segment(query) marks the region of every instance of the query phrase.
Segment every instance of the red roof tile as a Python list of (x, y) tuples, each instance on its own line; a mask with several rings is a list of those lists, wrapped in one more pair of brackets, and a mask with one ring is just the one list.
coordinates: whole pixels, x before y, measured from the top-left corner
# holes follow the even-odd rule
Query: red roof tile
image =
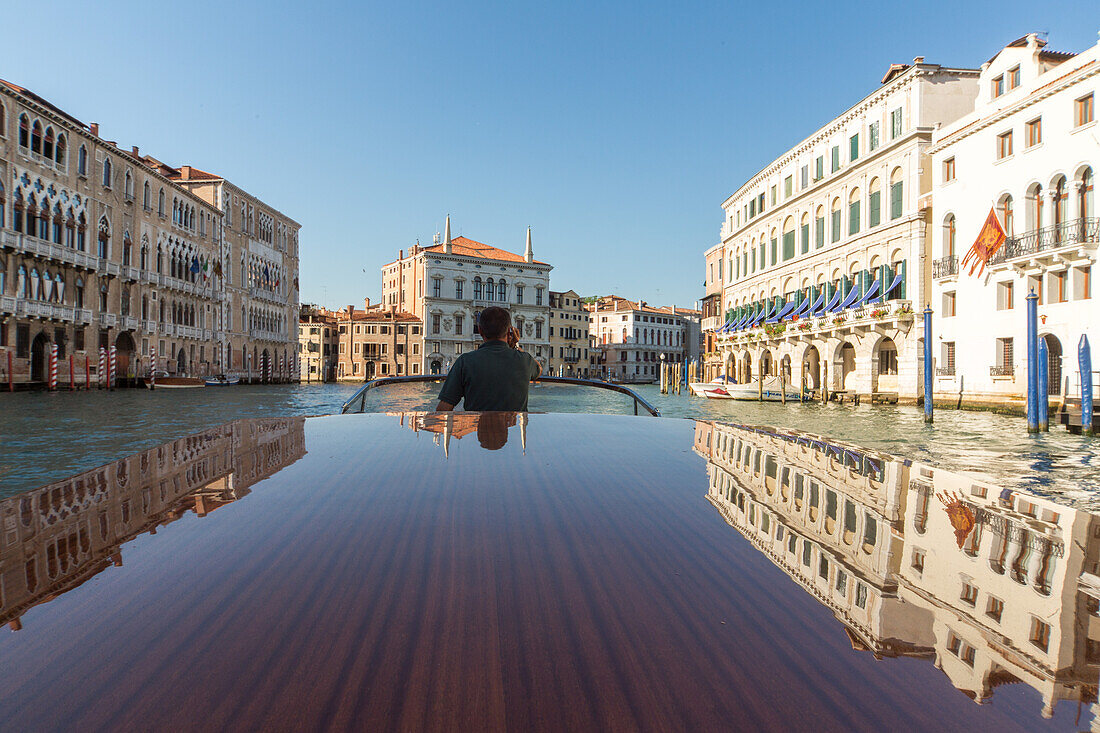
[[(461, 236), (452, 239), (452, 253), (461, 256), (501, 261), (522, 263), (526, 261), (522, 255), (517, 254), (500, 249), (496, 247)], [(423, 251), (442, 253), (444, 244), (425, 247)], [(533, 260), (532, 264), (546, 265), (547, 263), (537, 260)]]

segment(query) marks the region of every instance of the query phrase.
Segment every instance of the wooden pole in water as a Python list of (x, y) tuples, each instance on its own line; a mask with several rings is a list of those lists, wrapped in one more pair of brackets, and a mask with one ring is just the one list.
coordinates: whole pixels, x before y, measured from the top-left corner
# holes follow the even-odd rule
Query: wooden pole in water
[(961, 405), (963, 397), (964, 383), (964, 375), (960, 375), (960, 382), (958, 398), (956, 410), (961, 410)]
[(763, 358), (761, 355), (758, 365), (758, 401), (763, 402), (763, 383), (764, 379), (763, 364)]
[(804, 402), (805, 400), (807, 388), (807, 364), (804, 360), (801, 365), (801, 373), (800, 396), (800, 402)]
[(828, 362), (822, 359), (821, 364), (822, 373), (821, 388), (821, 400), (822, 404), (826, 404), (828, 400)]
[(779, 376), (780, 382), (781, 402), (785, 407), (786, 403), (786, 374), (785, 369), (781, 366)]

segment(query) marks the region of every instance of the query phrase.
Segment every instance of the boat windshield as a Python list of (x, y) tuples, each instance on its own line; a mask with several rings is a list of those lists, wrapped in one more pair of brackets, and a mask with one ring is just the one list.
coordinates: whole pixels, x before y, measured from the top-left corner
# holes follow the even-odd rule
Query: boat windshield
[[(659, 410), (628, 387), (595, 380), (554, 377), (542, 377), (530, 386), (529, 411), (548, 413), (574, 412), (608, 414), (659, 415)], [(446, 375), (423, 375), (407, 377), (383, 378), (366, 383), (342, 408), (341, 413), (411, 411), (432, 411), (437, 403), (440, 385)]]

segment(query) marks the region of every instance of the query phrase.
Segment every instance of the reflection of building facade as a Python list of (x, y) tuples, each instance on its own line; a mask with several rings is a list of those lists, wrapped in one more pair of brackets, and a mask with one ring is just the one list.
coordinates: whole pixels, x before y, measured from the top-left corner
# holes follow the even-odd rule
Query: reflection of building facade
[(460, 440), (467, 435), (476, 434), (483, 449), (496, 450), (507, 444), (509, 429), (518, 424), (521, 451), (525, 452), (527, 445), (527, 427), (529, 418), (527, 413), (517, 412), (495, 412), (473, 413), (448, 411), (443, 413), (386, 413), (400, 418), (401, 424), (406, 426), (415, 433), (426, 432), (433, 434), (435, 445), (442, 447), (445, 457), (449, 457), (451, 439)]
[[(1100, 225), (1095, 202), (1095, 175), (1100, 162), (1100, 136), (1095, 105), (1100, 94), (1100, 43), (1077, 55), (1049, 50), (1044, 41), (1031, 34), (1006, 46), (982, 67), (974, 112), (940, 129), (930, 150), (935, 218), (931, 240), (933, 289), (931, 304), (937, 315), (935, 392), (948, 394), (977, 402), (1007, 402), (1022, 405), (1026, 397), (1026, 295), (1033, 290), (1039, 297), (1039, 333), (1049, 349), (1049, 395), (1061, 395), (1068, 375), (1073, 395), (1079, 387), (1076, 351), (1080, 337), (1098, 320), (1097, 300), (1092, 295), (1092, 269), (1100, 240)], [(995, 210), (1008, 238), (981, 275), (960, 271), (960, 262), (977, 237), (991, 208)]]
[(1024, 682), (1041, 693), (1046, 717), (1062, 698), (1095, 704), (1100, 661), (1099, 517), (1039, 498), (991, 488), (964, 477), (924, 465), (894, 459), (796, 432), (697, 422), (695, 450), (708, 459), (709, 498), (726, 521), (833, 613), (845, 626), (855, 648), (871, 650), (876, 656), (930, 657), (960, 690), (982, 703), (1001, 683)]
[(20, 617), (30, 608), (74, 588), (110, 566), (122, 565), (121, 545), (139, 534), (150, 533), (190, 512), (203, 516), (250, 493), (251, 486), (305, 455), (303, 418), (283, 418), (240, 421), (179, 439), (82, 474), (0, 501), (0, 621), (20, 629)]

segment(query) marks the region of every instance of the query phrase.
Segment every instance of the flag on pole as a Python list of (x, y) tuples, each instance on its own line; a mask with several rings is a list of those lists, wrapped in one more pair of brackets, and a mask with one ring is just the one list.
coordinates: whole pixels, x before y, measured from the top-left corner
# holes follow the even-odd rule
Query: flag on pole
[(223, 277), (223, 271), (222, 266), (220, 261), (216, 261), (214, 265), (214, 274), (218, 277)]
[(962, 267), (970, 266), (969, 275), (973, 275), (975, 269), (980, 267), (978, 275), (981, 276), (988, 261), (1000, 248), (1006, 239), (1006, 234), (992, 206), (989, 213), (976, 240), (962, 261)]
[(202, 272), (204, 280), (208, 279), (209, 275), (209, 261), (204, 258), (202, 266)]
[(190, 269), (190, 273), (197, 274), (200, 270), (200, 266), (199, 261), (197, 257), (193, 257)]

